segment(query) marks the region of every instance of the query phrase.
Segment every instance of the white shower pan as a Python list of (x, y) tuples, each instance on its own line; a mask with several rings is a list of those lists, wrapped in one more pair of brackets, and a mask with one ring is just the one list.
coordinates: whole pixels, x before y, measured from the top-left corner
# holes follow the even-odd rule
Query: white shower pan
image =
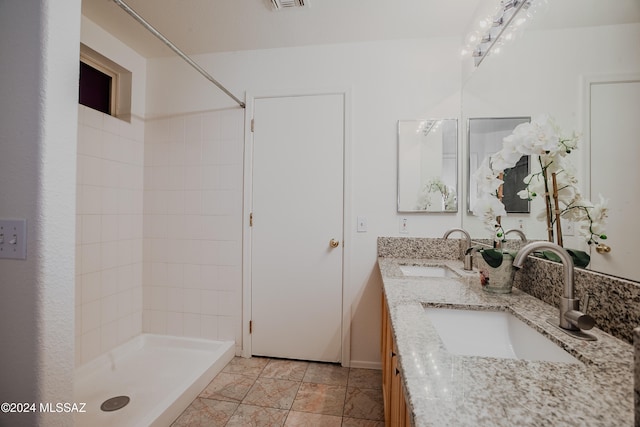
[[(124, 426), (169, 426), (235, 355), (235, 342), (218, 341), (147, 334), (141, 334), (130, 341), (88, 363), (77, 368), (74, 377), (74, 402), (86, 403), (85, 413), (76, 413), (75, 425), (79, 427)], [(120, 409), (107, 412), (101, 410), (102, 402), (117, 396), (126, 396), (130, 399), (128, 404)]]

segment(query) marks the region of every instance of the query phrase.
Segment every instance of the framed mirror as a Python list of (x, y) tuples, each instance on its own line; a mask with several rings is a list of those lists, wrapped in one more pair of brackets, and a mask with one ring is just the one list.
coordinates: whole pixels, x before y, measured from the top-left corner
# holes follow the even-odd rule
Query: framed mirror
[[(505, 117), (503, 118), (469, 118), (467, 128), (469, 178), (468, 211), (473, 212), (479, 194), (478, 185), (475, 181), (474, 174), (484, 159), (501, 150), (503, 145), (503, 139), (512, 133), (517, 125), (530, 122), (530, 117)], [(530, 202), (521, 198), (516, 194), (525, 187), (523, 180), (530, 172), (530, 161), (529, 156), (523, 156), (515, 167), (505, 170), (503, 181), (503, 203), (507, 213), (530, 213)]]
[(398, 120), (398, 189), (397, 212), (457, 212), (458, 208), (457, 185), (457, 148), (458, 132), (457, 119), (427, 119), (423, 120)]

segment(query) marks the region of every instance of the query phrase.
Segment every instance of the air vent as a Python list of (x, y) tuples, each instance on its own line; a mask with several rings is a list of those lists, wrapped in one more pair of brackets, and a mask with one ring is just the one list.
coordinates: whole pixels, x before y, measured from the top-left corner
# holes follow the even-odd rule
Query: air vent
[(294, 8), (308, 7), (309, 0), (270, 0), (275, 10), (279, 10), (283, 9)]

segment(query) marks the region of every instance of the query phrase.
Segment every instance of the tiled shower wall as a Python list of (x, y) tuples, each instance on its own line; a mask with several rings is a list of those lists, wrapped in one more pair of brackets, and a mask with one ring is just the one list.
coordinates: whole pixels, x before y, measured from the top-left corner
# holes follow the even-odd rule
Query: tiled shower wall
[(77, 161), (76, 297), (75, 301), (76, 367), (115, 347), (141, 332), (142, 328), (143, 191), (144, 123), (134, 117), (129, 123), (79, 105)]
[(150, 120), (146, 123), (144, 182), (144, 211), (143, 330), (147, 332), (212, 339), (240, 341), (241, 325), (241, 292), (243, 152), (243, 110), (232, 109)]

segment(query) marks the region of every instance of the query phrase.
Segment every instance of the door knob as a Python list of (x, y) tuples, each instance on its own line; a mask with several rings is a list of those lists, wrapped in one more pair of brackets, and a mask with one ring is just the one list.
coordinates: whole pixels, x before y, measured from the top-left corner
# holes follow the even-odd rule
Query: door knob
[(339, 246), (340, 242), (339, 241), (335, 239), (331, 239), (329, 243), (329, 244), (331, 248), (335, 248)]
[(596, 251), (601, 254), (607, 253), (611, 252), (611, 247), (605, 244), (601, 243), (599, 243), (596, 247)]

